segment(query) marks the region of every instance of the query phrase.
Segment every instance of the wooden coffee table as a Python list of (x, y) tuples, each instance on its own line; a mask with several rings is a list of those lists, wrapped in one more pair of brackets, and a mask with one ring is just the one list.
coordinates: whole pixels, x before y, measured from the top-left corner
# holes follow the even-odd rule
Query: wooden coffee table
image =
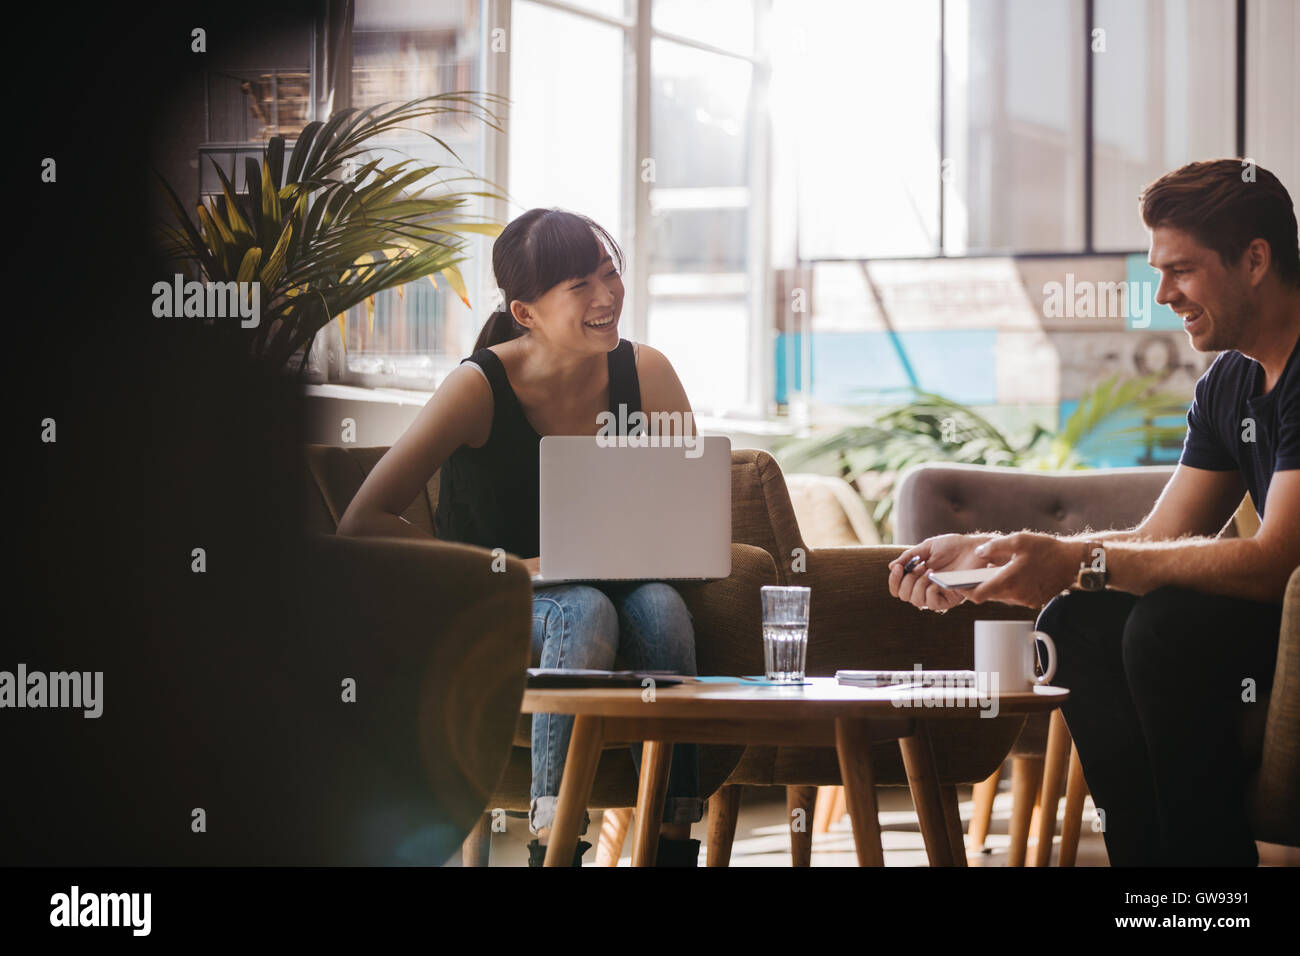
[[(898, 738), (930, 865), (966, 865), (959, 822), (945, 815), (930, 742), (929, 726), (933, 721), (980, 719), (981, 709), (973, 698), (954, 698), (954, 689), (859, 688), (839, 685), (834, 678), (811, 678), (811, 684), (774, 687), (741, 680), (737, 683), (692, 683), (656, 688), (652, 700), (644, 700), (641, 688), (595, 689), (527, 689), (523, 697), (522, 712), (570, 714), (575, 718), (544, 865), (570, 866), (604, 744), (644, 742), (635, 821), (633, 866), (654, 866), (673, 743), (830, 746), (836, 747), (860, 866), (884, 865), (869, 747), (878, 741)], [(1031, 692), (997, 694), (998, 715), (1048, 712), (1068, 699), (1067, 689), (1042, 685)]]

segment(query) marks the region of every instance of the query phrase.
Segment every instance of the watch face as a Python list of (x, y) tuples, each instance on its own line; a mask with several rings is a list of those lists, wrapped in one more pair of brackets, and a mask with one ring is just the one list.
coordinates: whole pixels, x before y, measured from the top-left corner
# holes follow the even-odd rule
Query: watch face
[(1099, 591), (1104, 589), (1105, 585), (1102, 573), (1091, 569), (1081, 571), (1079, 578), (1079, 585), (1081, 589), (1089, 591)]

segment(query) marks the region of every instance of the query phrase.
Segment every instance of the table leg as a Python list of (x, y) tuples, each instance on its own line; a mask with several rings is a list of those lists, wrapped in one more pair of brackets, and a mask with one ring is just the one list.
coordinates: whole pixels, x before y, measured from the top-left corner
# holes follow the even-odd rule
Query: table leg
[(711, 867), (728, 867), (729, 863), (743, 791), (743, 784), (725, 784), (708, 800), (708, 825), (706, 866)]
[(1067, 791), (1064, 822), (1062, 828), (1061, 848), (1058, 860), (1058, 867), (1074, 867), (1080, 835), (1083, 804), (1086, 792), (1086, 786), (1077, 747), (1072, 744), (1067, 780)]
[[(813, 841), (812, 817), (814, 812), (818, 790), (817, 786), (798, 786), (790, 785), (786, 787), (787, 799), (787, 824), (790, 831), (792, 867), (811, 867), (811, 856)], [(797, 821), (802, 827), (796, 826)]]
[(956, 785), (947, 785), (939, 789), (947, 826), (953, 866), (966, 867), (968, 863), (964, 839), (965, 833), (960, 817), (959, 800)]
[(672, 754), (672, 744), (659, 741), (645, 741), (642, 746), (642, 763), (635, 814), (635, 830), (632, 860), (633, 867), (653, 867), (656, 862), (658, 844)]
[(931, 866), (953, 866), (952, 848), (949, 836), (947, 819), (944, 811), (926, 721), (917, 719), (915, 733), (909, 737), (900, 738), (899, 742), (913, 800)]
[(572, 730), (553, 822), (544, 863), (545, 866), (571, 866), (578, 839), (580, 825), (591, 795), (602, 745), (602, 721), (599, 717), (577, 715)]
[(1040, 812), (1035, 851), (1031, 866), (1049, 866), (1061, 791), (1065, 784), (1072, 741), (1060, 709), (1051, 711), (1039, 805)]
[(874, 775), (870, 759), (871, 738), (869, 721), (861, 719), (837, 718), (835, 722), (836, 746), (857, 853), (859, 866), (884, 866), (883, 851), (879, 827)]

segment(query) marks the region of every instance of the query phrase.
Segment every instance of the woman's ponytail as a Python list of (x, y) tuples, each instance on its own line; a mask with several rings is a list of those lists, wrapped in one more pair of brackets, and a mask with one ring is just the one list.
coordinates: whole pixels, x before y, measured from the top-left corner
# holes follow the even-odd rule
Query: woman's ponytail
[(491, 314), (479, 334), (474, 346), (474, 352), (518, 337), (524, 333), (525, 329), (516, 322), (512, 313), (502, 306)]

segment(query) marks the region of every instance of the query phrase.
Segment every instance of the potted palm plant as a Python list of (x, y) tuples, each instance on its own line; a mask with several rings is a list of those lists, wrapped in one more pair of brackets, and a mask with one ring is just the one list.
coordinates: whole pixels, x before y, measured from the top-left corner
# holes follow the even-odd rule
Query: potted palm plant
[(1087, 454), (1104, 446), (1109, 451), (1140, 444), (1148, 449), (1182, 439), (1187, 402), (1176, 394), (1154, 389), (1160, 375), (1122, 380), (1118, 375), (1107, 378), (1088, 391), (1058, 430), (1053, 431), (1036, 424), (1026, 435), (1013, 436), (967, 406), (932, 393), (918, 392), (910, 403), (877, 412), (862, 423), (779, 443), (773, 450), (784, 471), (804, 470), (834, 473), (854, 485), (865, 498), (882, 541), (890, 541), (895, 478), (910, 465), (938, 461), (1050, 470), (1084, 468)]
[[(326, 121), (309, 123), (290, 148), (282, 136), (271, 137), (260, 160), (246, 159), (245, 191), (237, 193), (225, 171), (214, 163), (222, 188), (221, 195), (197, 205), (197, 221), (192, 220), (169, 183), (158, 175), (175, 223), (161, 224), (161, 252), (197, 281), (258, 283), (261, 319), (257, 324), (214, 323), (214, 334), (238, 338), (237, 346), (270, 370), (280, 370), (297, 351), (303, 352), (302, 368), (315, 335), (333, 318), (380, 292), (427, 276), (436, 287), (439, 274), (468, 307), (468, 292), (457, 264), (464, 261), (469, 234), (498, 236), (503, 225), (468, 214), (477, 197), (504, 198), (491, 184), (472, 175), (441, 178), (443, 170), (462, 168), (405, 159), (385, 165), (383, 157), (369, 158), (382, 148), (375, 138), (442, 114), (460, 113), (500, 131), (497, 115), (487, 106), (503, 98), (472, 92), (436, 94), (408, 102), (337, 111)], [(454, 180), (469, 180), (486, 188), (462, 190), (447, 187)], [(452, 148), (432, 133), (420, 130), (459, 162)]]

